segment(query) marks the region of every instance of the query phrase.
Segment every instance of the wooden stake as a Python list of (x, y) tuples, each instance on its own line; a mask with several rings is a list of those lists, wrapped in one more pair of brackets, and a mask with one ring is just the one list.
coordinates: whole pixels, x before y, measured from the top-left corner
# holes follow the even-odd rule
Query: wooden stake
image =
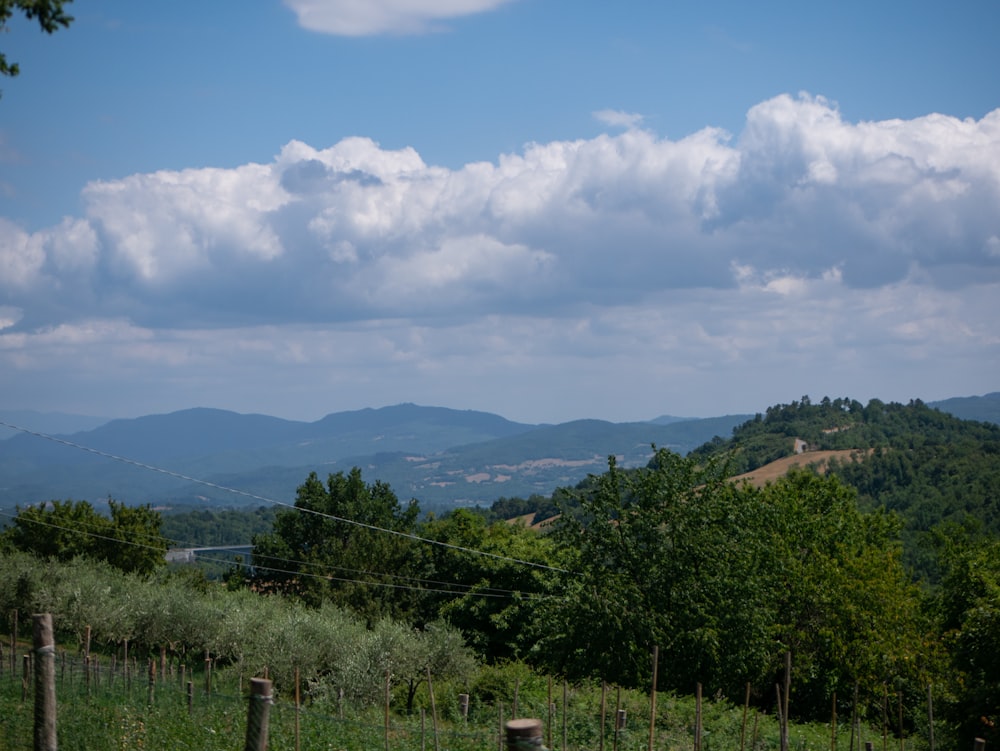
[(696, 700), (695, 723), (695, 728), (694, 751), (701, 751), (702, 745), (702, 685), (700, 682), (696, 684)]
[(460, 714), (462, 716), (463, 722), (467, 722), (468, 720), (470, 697), (468, 693), (460, 693), (458, 697)]
[(507, 751), (523, 751), (540, 748), (542, 744), (542, 722), (538, 719), (513, 719), (506, 724)]
[(151, 658), (148, 662), (148, 679), (147, 702), (148, 705), (152, 705), (154, 700), (154, 694), (157, 671), (157, 664), (155, 660)]
[(204, 656), (204, 670), (205, 692), (209, 696), (211, 692), (211, 663), (210, 652), (206, 648)]
[(251, 681), (246, 736), (245, 751), (266, 751), (268, 739), (269, 721), (269, 713), (270, 707), (273, 702), (272, 685), (270, 680), (254, 678)]
[(929, 751), (935, 751), (934, 728), (933, 702), (932, 691), (932, 685), (928, 683), (928, 717), (929, 739)]
[(430, 667), (426, 667), (426, 674), (431, 705), (432, 727), (435, 751), (439, 751), (439, 744), (438, 727), (436, 711), (436, 706)]
[(552, 731), (554, 707), (552, 697), (553, 681), (552, 676), (548, 676), (548, 691), (547, 696), (548, 710), (548, 721), (546, 731), (546, 744), (548, 748), (552, 748)]
[(568, 714), (567, 710), (568, 706), (568, 683), (564, 680), (563, 684), (562, 705), (562, 749), (564, 751), (568, 748), (567, 739), (567, 732)]
[(384, 691), (384, 745), (385, 751), (389, 751), (390, 717), (390, 672), (387, 668), (385, 672)]
[(849, 751), (854, 751), (855, 743), (855, 734), (857, 723), (858, 712), (857, 711), (859, 685), (856, 681), (854, 689), (854, 695), (851, 718), (851, 731), (850, 736)]
[(898, 693), (898, 716), (900, 739), (900, 751), (905, 751), (905, 734), (903, 724), (903, 694), (901, 690)]
[(295, 666), (294, 673), (294, 678), (295, 688), (294, 693), (295, 707), (294, 730), (294, 745), (295, 751), (300, 751), (300, 675), (299, 668)]
[(607, 685), (606, 681), (602, 680), (601, 689), (600, 712), (600, 723), (599, 746), (599, 751), (604, 751), (604, 743), (606, 723), (606, 703)]
[(779, 728), (779, 747), (781, 751), (789, 751), (785, 745), (784, 722), (783, 711), (784, 703), (783, 701), (781, 685), (776, 683), (775, 685), (776, 697), (776, 710)]
[(656, 700), (658, 677), (658, 645), (653, 647), (652, 664), (652, 678), (650, 702), (650, 719), (648, 743), (648, 751), (653, 751), (655, 735), (656, 709)]
[(883, 681), (882, 714), (882, 743), (883, 751), (888, 751), (888, 737), (887, 733), (888, 729), (888, 706), (887, 685)]
[(788, 751), (789, 747), (789, 709), (792, 663), (792, 656), (790, 651), (785, 652), (784, 699), (784, 703), (782, 708), (781, 745), (782, 751)]
[(836, 737), (837, 727), (837, 717), (836, 694), (834, 690), (832, 697), (831, 718), (831, 751), (836, 751), (837, 741)]
[(30, 656), (26, 654), (22, 656), (22, 699), (21, 697), (22, 704), (27, 701), (28, 688), (30, 684)]
[(14, 608), (13, 612), (11, 642), (11, 669), (12, 677), (16, 672), (16, 657), (18, 637), (18, 610)]
[(625, 728), (625, 710), (621, 708), (621, 688), (617, 686), (616, 703), (615, 724), (613, 740), (613, 751), (618, 751), (618, 740), (619, 732)]
[(56, 718), (55, 649), (51, 614), (33, 615), (33, 644), (36, 657), (35, 678), (34, 743), (34, 751), (57, 751)]
[(751, 684), (749, 681), (746, 683), (745, 698), (741, 725), (740, 746), (740, 751), (744, 751), (745, 747), (745, 735), (751, 690)]

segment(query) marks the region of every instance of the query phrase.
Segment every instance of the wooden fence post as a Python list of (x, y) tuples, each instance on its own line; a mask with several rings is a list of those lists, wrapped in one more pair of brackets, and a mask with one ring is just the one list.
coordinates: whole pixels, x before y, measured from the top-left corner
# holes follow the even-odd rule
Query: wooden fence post
[(15, 607), (13, 611), (13, 615), (11, 639), (11, 669), (12, 675), (16, 673), (16, 656), (18, 637), (18, 611)]
[(464, 722), (468, 720), (470, 697), (468, 693), (459, 693), (459, 705), (460, 713)]
[(33, 642), (35, 659), (34, 751), (57, 751), (56, 721), (55, 649), (51, 614), (33, 615)]
[(246, 736), (245, 751), (266, 751), (268, 742), (269, 710), (273, 702), (272, 685), (270, 680), (254, 678), (251, 681)]
[(565, 751), (568, 747), (567, 739), (568, 731), (568, 683), (564, 679), (563, 683), (562, 704), (562, 744), (561, 748)]
[(24, 703), (27, 699), (28, 688), (30, 684), (30, 656), (26, 654), (22, 656), (22, 703)]
[(974, 743), (974, 751), (984, 751), (986, 746), (986, 741), (981, 738), (975, 738)]
[(390, 682), (391, 672), (387, 669), (385, 670), (384, 691), (384, 745), (385, 751), (389, 751), (390, 721), (390, 690), (391, 692)]
[(507, 751), (534, 751), (542, 749), (542, 723), (540, 719), (513, 719), (506, 723), (506, 743)]
[(836, 751), (837, 739), (836, 740), (837, 728), (837, 715), (836, 692), (835, 690), (832, 694), (831, 707), (831, 751)]
[(434, 746), (435, 751), (439, 751), (439, 736), (435, 697), (430, 667), (426, 667), (426, 676), (428, 684), (428, 690), (431, 708), (432, 723)]
[(148, 681), (147, 704), (151, 706), (154, 702), (155, 694), (154, 696), (157, 671), (157, 664), (154, 659), (150, 658), (148, 662)]
[(658, 677), (658, 646), (654, 646), (652, 658), (652, 680), (650, 700), (650, 719), (648, 745), (648, 751), (653, 751), (655, 735), (656, 709), (656, 700)]
[(928, 683), (928, 718), (929, 740), (929, 751), (935, 751), (934, 726), (932, 685)]
[(604, 751), (606, 719), (606, 706), (607, 684), (605, 680), (602, 680), (601, 687), (600, 718), (599, 751)]
[(747, 721), (751, 691), (751, 684), (749, 681), (746, 683), (745, 698), (742, 717), (740, 739), (740, 751), (744, 751), (745, 747), (745, 740)]
[(187, 703), (189, 716), (193, 714), (194, 685), (193, 681), (187, 681)]
[(547, 683), (548, 688), (547, 695), (547, 704), (548, 722), (546, 726), (546, 740), (549, 747), (552, 747), (552, 731), (554, 710), (554, 706), (552, 698), (553, 681), (552, 676), (549, 676)]
[(207, 695), (211, 693), (211, 659), (209, 650), (205, 649), (204, 666), (205, 691)]
[(300, 751), (300, 712), (301, 708), (300, 699), (300, 671), (298, 666), (294, 667), (294, 700), (295, 704), (294, 727), (294, 745), (295, 751)]
[(702, 751), (702, 685), (699, 681), (696, 685), (696, 698), (695, 721), (695, 728), (694, 751)]

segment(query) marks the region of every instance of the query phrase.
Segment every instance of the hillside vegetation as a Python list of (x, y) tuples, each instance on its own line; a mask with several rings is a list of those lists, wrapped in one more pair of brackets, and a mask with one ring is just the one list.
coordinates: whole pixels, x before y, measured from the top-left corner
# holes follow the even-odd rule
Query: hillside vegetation
[[(754, 473), (769, 463), (796, 456), (799, 463), (824, 460), (825, 469), (856, 490), (861, 508), (895, 512), (901, 521), (906, 562), (920, 578), (936, 581), (940, 576), (934, 558), (934, 530), (942, 531), (944, 523), (993, 540), (1000, 535), (1000, 426), (992, 423), (963, 420), (915, 400), (906, 405), (872, 400), (866, 405), (847, 399), (826, 399), (814, 404), (807, 398), (776, 406), (737, 427), (729, 440), (716, 439), (691, 453), (700, 460), (713, 458), (725, 460), (731, 474)], [(805, 452), (796, 454), (797, 441), (806, 443)], [(823, 453), (831, 451), (846, 452), (838, 457)]]
[[(605, 470), (549, 496), (500, 499), (491, 510), (463, 508), (427, 516), (414, 501), (401, 501), (388, 482), (366, 479), (361, 468), (307, 476), (298, 486), (295, 503), (276, 510), (270, 530), (254, 535), (250, 566), (232, 566), (222, 586), (181, 572), (149, 607), (96, 612), (93, 602), (125, 585), (105, 582), (111, 573), (85, 574), (86, 587), (68, 586), (67, 568), (51, 571), (22, 557), (24, 550), (84, 570), (81, 555), (130, 572), (130, 583), (163, 576), (137, 567), (112, 544), (79, 544), (74, 535), (89, 536), (92, 510), (70, 501), (22, 509), (0, 541), (5, 576), (0, 577), (0, 605), (31, 611), (52, 608), (68, 637), (88, 623), (111, 646), (127, 639), (138, 648), (200, 650), (207, 643), (247, 673), (269, 664), (280, 685), (301, 654), (315, 653), (320, 619), (337, 619), (384, 656), (402, 648), (399, 667), (415, 676), (431, 656), (405, 657), (446, 639), (452, 652), (474, 656), (480, 666), (516, 665), (583, 684), (602, 679), (630, 689), (650, 685), (652, 648), (660, 654), (659, 689), (686, 695), (701, 683), (706, 694), (742, 703), (748, 685), (753, 706), (773, 714), (787, 653), (794, 663), (789, 709), (799, 719), (826, 720), (832, 708), (879, 723), (888, 694), (896, 696), (903, 713), (887, 716), (889, 733), (926, 736), (926, 700), (933, 691), (938, 742), (947, 747), (969, 746), (974, 735), (999, 743), (1000, 708), (1000, 536), (997, 526), (1000, 427), (963, 421), (924, 405), (804, 399), (774, 407), (738, 426), (732, 439), (715, 439), (686, 457), (661, 447), (640, 467), (623, 467), (612, 455)], [(348, 675), (334, 658), (320, 657), (308, 688), (317, 697), (334, 695)], [(733, 481), (739, 475), (793, 459), (803, 464), (762, 483)], [(258, 619), (283, 619), (276, 602), (298, 623), (257, 645)], [(551, 523), (534, 529), (498, 517), (546, 510)], [(401, 710), (412, 709), (417, 683), (399, 683), (395, 701)], [(161, 610), (191, 631), (183, 639), (167, 633), (157, 619)], [(160, 522), (148, 506), (141, 516), (145, 550)], [(232, 622), (242, 629), (239, 639), (219, 638), (217, 625)], [(60, 550), (51, 550), (38, 528), (60, 530)], [(370, 679), (370, 703), (381, 690), (381, 668)], [(824, 458), (825, 472), (814, 472), (809, 458)], [(198, 519), (204, 535), (214, 519)]]

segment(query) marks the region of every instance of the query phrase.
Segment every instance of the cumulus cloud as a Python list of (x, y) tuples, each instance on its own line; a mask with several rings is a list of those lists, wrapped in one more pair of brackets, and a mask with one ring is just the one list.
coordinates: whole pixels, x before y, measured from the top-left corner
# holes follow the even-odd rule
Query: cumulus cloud
[(794, 291), (791, 279), (818, 279), (834, 268), (847, 287), (874, 288), (910, 279), (953, 289), (1000, 280), (1000, 109), (977, 121), (934, 115), (907, 121), (846, 123), (835, 106), (821, 98), (780, 96), (752, 108), (738, 137), (711, 127), (675, 141), (638, 129), (583, 140), (530, 144), (522, 151), (453, 170), (426, 164), (414, 149), (386, 150), (368, 138), (349, 138), (322, 150), (293, 140), (268, 164), (155, 172), (88, 184), (83, 193), (87, 215), (32, 234), (5, 220), (0, 226), (0, 285), (12, 305), (27, 311), (22, 326), (97, 315), (128, 316), (143, 324), (184, 319), (192, 325), (213, 325), (219, 321), (331, 321), (401, 315), (416, 317), (474, 310), (501, 314), (534, 306), (620, 305), (667, 290), (702, 288), (730, 289), (741, 283), (739, 268), (751, 267), (772, 276), (772, 288)]
[[(252, 363), (279, 361), (309, 371), (315, 388), (375, 389), (374, 363), (407, 368), (414, 391), (404, 398), (453, 405), (460, 390), (481, 387), (480, 368), (501, 372), (509, 385), (572, 368), (581, 400), (594, 400), (600, 379), (638, 350), (650, 353), (641, 372), (623, 374), (624, 386), (654, 389), (657, 377), (710, 385), (721, 367), (766, 370), (768, 384), (806, 355), (823, 359), (826, 380), (909, 367), (948, 376), (995, 373), (1000, 266), (1000, 109), (974, 121), (934, 115), (909, 120), (851, 123), (823, 98), (779, 96), (751, 108), (741, 134), (708, 128), (675, 141), (636, 128), (583, 140), (528, 144), (522, 151), (452, 169), (426, 164), (414, 148), (386, 150), (368, 138), (348, 138), (324, 149), (292, 140), (267, 164), (157, 172), (92, 183), (82, 191), (86, 214), (34, 233), (0, 218), (0, 370), (40, 368), (74, 351), (75, 368), (111, 361), (162, 368), (176, 386), (179, 371), (222, 372), (253, 389)], [(462, 387), (445, 376), (460, 371), (473, 381)], [(790, 393), (814, 391), (807, 383)]]
[(343, 36), (362, 36), (382, 34), (418, 34), (441, 29), (441, 21), (492, 10), (513, 0), (285, 0), (285, 4), (295, 13), (301, 26), (312, 31)]

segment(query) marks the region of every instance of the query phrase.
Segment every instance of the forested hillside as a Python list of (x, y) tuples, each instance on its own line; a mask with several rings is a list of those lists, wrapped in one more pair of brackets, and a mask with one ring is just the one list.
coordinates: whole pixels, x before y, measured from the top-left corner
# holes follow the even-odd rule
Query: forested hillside
[(815, 450), (857, 449), (852, 458), (832, 462), (826, 469), (857, 490), (859, 505), (866, 510), (887, 510), (898, 514), (903, 526), (904, 559), (920, 578), (938, 580), (931, 531), (946, 523), (992, 538), (1000, 536), (1000, 425), (963, 420), (914, 400), (907, 405), (871, 400), (866, 406), (855, 400), (825, 398), (817, 404), (805, 397), (789, 404), (775, 406), (735, 429), (731, 439), (712, 441), (691, 453), (700, 460), (712, 457), (724, 460), (731, 474), (745, 473), (803, 448), (805, 459)]

